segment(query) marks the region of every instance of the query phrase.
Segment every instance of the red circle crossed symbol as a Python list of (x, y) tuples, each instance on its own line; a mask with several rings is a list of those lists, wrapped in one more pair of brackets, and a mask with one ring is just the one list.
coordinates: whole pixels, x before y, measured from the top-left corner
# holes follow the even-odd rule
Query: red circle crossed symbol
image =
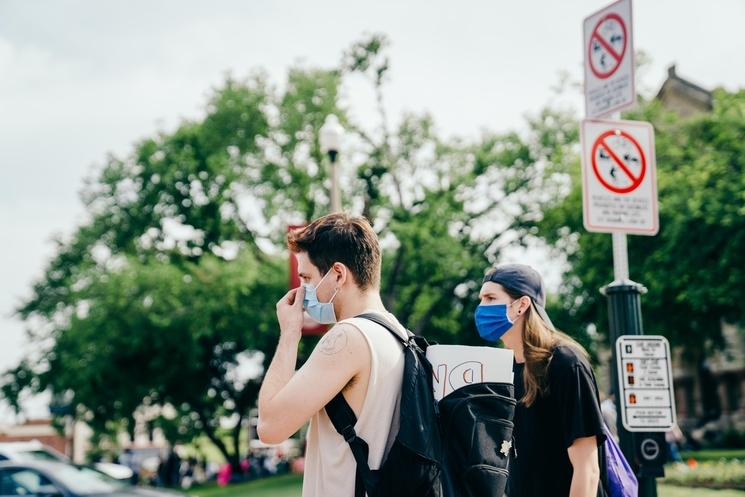
[[(615, 13), (610, 13), (600, 19), (593, 30), (588, 47), (588, 57), (590, 68), (597, 78), (605, 79), (613, 75), (620, 66), (627, 48), (627, 30), (623, 19)], [(603, 28), (603, 34), (599, 31)], [(622, 47), (618, 49), (619, 43)], [(609, 56), (612, 60), (608, 61)]]
[(616, 193), (623, 194), (631, 192), (638, 188), (645, 176), (646, 170), (646, 158), (640, 145), (631, 135), (621, 130), (610, 130), (601, 134), (594, 142), (591, 153), (593, 170), (600, 183), (609, 190)]

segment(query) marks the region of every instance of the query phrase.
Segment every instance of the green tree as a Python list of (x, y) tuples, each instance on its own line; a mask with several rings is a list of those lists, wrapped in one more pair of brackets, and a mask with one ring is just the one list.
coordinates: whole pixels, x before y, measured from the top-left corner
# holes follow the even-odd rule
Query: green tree
[[(714, 94), (714, 111), (685, 120), (664, 109), (659, 101), (644, 101), (625, 117), (649, 121), (655, 126), (658, 178), (660, 230), (656, 237), (628, 236), (631, 278), (642, 283), (650, 290), (642, 297), (644, 324), (647, 332), (665, 334), (674, 345), (682, 346), (688, 358), (697, 364), (721, 344), (721, 322), (745, 323), (745, 313), (741, 304), (745, 296), (741, 282), (745, 274), (741, 259), (745, 249), (745, 108), (745, 91), (729, 93), (718, 89)], [(607, 330), (607, 301), (597, 290), (613, 279), (611, 237), (606, 234), (587, 233), (582, 226), (582, 200), (578, 156), (574, 155), (573, 164), (566, 170), (571, 182), (570, 191), (545, 208), (543, 217), (529, 226), (568, 259), (569, 267), (564, 279), (560, 307), (562, 319), (572, 327), (583, 327), (597, 323), (600, 331)]]
[[(67, 239), (59, 239), (56, 254), (18, 313), (30, 323), (41, 351), (4, 375), (2, 394), (17, 407), (23, 391), (48, 391), (72, 405), (74, 414), (92, 424), (100, 439), (123, 428), (133, 431), (135, 414), (145, 412), (175, 440), (187, 440), (203, 431), (231, 463), (237, 464), (241, 421), (254, 402), (261, 377), (248, 380), (235, 376), (244, 362), (262, 351), (267, 362), (276, 341), (274, 305), (284, 292), (288, 278), (284, 242), (285, 225), (307, 221), (329, 211), (327, 166), (318, 144), (318, 131), (327, 114), (335, 113), (350, 132), (342, 163), (348, 180), (342, 186), (345, 208), (369, 217), (384, 243), (383, 291), (385, 302), (409, 327), (434, 339), (455, 343), (475, 343), (473, 312), (484, 268), (499, 260), (504, 249), (521, 241), (510, 228), (540, 218), (541, 206), (554, 197), (555, 177), (560, 177), (576, 137), (576, 128), (562, 114), (546, 111), (530, 122), (526, 133), (487, 134), (476, 140), (441, 139), (430, 115), (407, 115), (394, 127), (385, 112), (384, 97), (389, 68), (386, 37), (373, 35), (351, 46), (336, 70), (293, 68), (281, 93), (259, 75), (243, 80), (229, 79), (209, 97), (204, 118), (183, 122), (177, 129), (141, 140), (126, 157), (110, 156), (82, 192), (90, 218)], [(379, 106), (379, 122), (362, 126), (338, 102), (341, 81), (353, 77), (367, 77)], [(227, 421), (232, 426), (227, 444), (218, 427)]]
[[(317, 205), (325, 173), (322, 166), (304, 153), (316, 145), (315, 132), (327, 113), (340, 112), (335, 103), (339, 77), (335, 71), (291, 70), (286, 91), (277, 95), (259, 75), (240, 82), (231, 78), (209, 98), (204, 119), (183, 122), (175, 131), (142, 140), (126, 158), (109, 156), (99, 172), (86, 183), (82, 196), (90, 217), (68, 240), (59, 239), (57, 253), (18, 314), (31, 323), (43, 323), (31, 335), (43, 349), (4, 375), (3, 394), (16, 408), (24, 390), (73, 393), (74, 413), (91, 424), (101, 435), (125, 426), (133, 434), (135, 412), (170, 405), (168, 433), (184, 438), (204, 432), (230, 462), (237, 466), (241, 421), (255, 401), (261, 378), (255, 378), (238, 387), (231, 379), (244, 361), (260, 351), (270, 355), (276, 334), (274, 304), (284, 292), (288, 276), (284, 257), (276, 251), (284, 216), (318, 216), (323, 210)], [(226, 420), (232, 425), (229, 445), (224, 444), (218, 425)], [(281, 209), (281, 215), (261, 216)]]

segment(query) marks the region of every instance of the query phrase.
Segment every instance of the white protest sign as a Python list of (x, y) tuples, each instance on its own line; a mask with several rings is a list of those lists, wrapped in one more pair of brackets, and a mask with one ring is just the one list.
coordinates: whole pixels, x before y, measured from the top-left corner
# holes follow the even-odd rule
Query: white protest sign
[(586, 115), (590, 117), (598, 117), (619, 111), (634, 104), (636, 97), (634, 83), (634, 65), (631, 0), (619, 0), (586, 18), (583, 24), (585, 59), (584, 63)]
[(588, 231), (609, 233), (616, 232), (644, 235), (655, 235), (659, 228), (654, 133), (652, 125), (642, 121), (585, 119), (581, 125), (583, 200), (583, 214), (584, 226)]
[(433, 366), (433, 383), (435, 399), (438, 401), (455, 390), (471, 384), (488, 382), (513, 383), (513, 354), (512, 350), (489, 347), (483, 347), (452, 345), (432, 345), (427, 348), (427, 358)]

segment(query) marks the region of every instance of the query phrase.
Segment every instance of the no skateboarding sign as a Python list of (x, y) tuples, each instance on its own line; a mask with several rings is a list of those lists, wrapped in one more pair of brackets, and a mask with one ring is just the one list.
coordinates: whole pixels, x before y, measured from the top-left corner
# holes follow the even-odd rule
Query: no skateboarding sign
[(597, 180), (607, 189), (615, 193), (630, 193), (640, 186), (646, 175), (646, 155), (638, 141), (631, 134), (619, 129), (613, 129), (605, 132), (595, 139), (591, 156), (592, 168)]
[(619, 0), (585, 19), (583, 24), (585, 55), (585, 84), (586, 116), (591, 117), (602, 116), (633, 105), (635, 100), (634, 75), (634, 65), (631, 18), (632, 20), (631, 0)]
[(584, 224), (587, 231), (602, 232), (622, 232), (654, 236), (658, 230), (658, 213), (653, 128), (649, 123), (634, 121), (616, 121), (587, 119), (582, 122), (581, 136), (582, 150), (583, 203)]
[(599, 20), (592, 32), (588, 46), (588, 58), (591, 71), (598, 79), (605, 79), (613, 75), (620, 67), (626, 52), (628, 43), (628, 32), (623, 17), (611, 12)]

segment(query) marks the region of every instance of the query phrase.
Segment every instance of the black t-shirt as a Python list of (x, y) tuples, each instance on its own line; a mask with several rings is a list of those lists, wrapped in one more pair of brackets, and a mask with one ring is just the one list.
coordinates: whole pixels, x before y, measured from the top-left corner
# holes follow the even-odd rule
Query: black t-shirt
[[(597, 387), (593, 372), (586, 360), (574, 348), (567, 346), (555, 347), (548, 370), (547, 391), (536, 399), (532, 406), (528, 407), (519, 402), (516, 409), (514, 434), (516, 455), (510, 462), (509, 497), (564, 497), (569, 496), (573, 471), (567, 450), (577, 438), (597, 436), (599, 447), (601, 472), (605, 471), (603, 419), (598, 399)], [(524, 364), (514, 364), (515, 397), (519, 400), (524, 395), (523, 374)], [(598, 496), (605, 496), (604, 491), (599, 488)]]

